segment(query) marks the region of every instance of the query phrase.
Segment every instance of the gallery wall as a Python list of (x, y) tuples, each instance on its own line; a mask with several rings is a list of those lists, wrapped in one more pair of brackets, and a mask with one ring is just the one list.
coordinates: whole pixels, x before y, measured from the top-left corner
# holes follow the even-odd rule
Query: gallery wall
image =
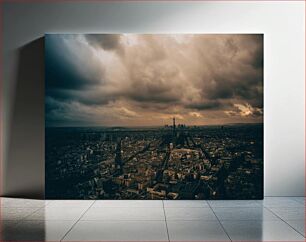
[(1, 195), (11, 196), (35, 197), (40, 198), (44, 196), (44, 48), (43, 37), (45, 33), (212, 33), (264, 33), (264, 79), (265, 165), (265, 196), (304, 196), (305, 160), (305, 83), (304, 73), (305, 63), (304, 2), (207, 2), (136, 2), (91, 2), (85, 3), (81, 2), (35, 3), (3, 3), (3, 19), (3, 116), (1, 116), (3, 127), (2, 181), (3, 189)]

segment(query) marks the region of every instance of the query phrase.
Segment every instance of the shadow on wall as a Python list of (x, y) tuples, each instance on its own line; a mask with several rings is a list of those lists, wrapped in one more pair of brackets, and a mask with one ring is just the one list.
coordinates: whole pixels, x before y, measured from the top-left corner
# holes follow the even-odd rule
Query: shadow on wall
[(44, 198), (44, 131), (45, 124), (44, 117), (44, 38), (42, 37), (24, 46), (19, 49), (19, 59), (16, 78), (15, 95), (13, 99), (13, 110), (11, 110), (10, 129), (8, 133), (8, 148), (7, 159), (3, 174), (5, 175), (4, 188), (4, 195), (11, 197), (40, 198)]

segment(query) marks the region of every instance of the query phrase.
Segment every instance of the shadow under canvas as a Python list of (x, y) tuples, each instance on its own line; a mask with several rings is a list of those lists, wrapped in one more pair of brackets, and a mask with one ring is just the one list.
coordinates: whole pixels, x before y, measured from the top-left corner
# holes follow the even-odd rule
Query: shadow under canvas
[(10, 126), (8, 134), (8, 149), (7, 161), (2, 174), (5, 174), (4, 183), (4, 196), (12, 197), (35, 198), (44, 199), (44, 131), (44, 42), (44, 38), (41, 37), (21, 47), (18, 51), (18, 65), (16, 77), (16, 83), (14, 93), (13, 102), (10, 120)]

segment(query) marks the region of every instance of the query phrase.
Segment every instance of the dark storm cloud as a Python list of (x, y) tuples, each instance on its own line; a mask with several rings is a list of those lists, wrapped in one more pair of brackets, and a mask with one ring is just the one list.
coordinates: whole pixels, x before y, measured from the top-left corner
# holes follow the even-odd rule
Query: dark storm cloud
[(102, 68), (90, 63), (94, 55), (88, 51), (84, 49), (74, 50), (81, 46), (73, 40), (75, 39), (70, 36), (70, 43), (66, 43), (69, 39), (62, 38), (62, 35), (50, 35), (45, 35), (45, 69), (46, 85), (47, 91), (50, 89), (71, 89), (78, 90), (83, 89), (91, 85), (98, 84), (100, 81), (100, 76), (99, 74), (103, 72), (103, 68)]
[(113, 50), (119, 48), (120, 44), (120, 35), (118, 34), (87, 34), (89, 35), (85, 35), (85, 37), (89, 44), (95, 47), (99, 47), (106, 50)]
[(69, 102), (73, 101), (81, 103), (87, 105), (101, 105), (108, 104), (108, 103), (116, 98), (115, 96), (110, 97), (105, 95), (100, 95), (102, 94), (98, 91), (94, 89), (86, 90), (77, 90), (57, 89), (49, 89), (46, 94), (46, 95), (54, 98), (57, 100), (64, 102)]
[(198, 110), (214, 110), (222, 108), (222, 107), (226, 106), (228, 106), (217, 101), (205, 101), (207, 102), (198, 103), (194, 103), (187, 105), (186, 104), (186, 108), (188, 108)]
[(263, 34), (258, 34), (260, 35), (256, 35), (252, 36), (253, 45), (256, 46), (253, 53), (253, 57), (251, 63), (254, 68), (259, 69), (263, 69), (263, 63), (264, 59), (263, 57), (264, 53), (263, 38), (264, 38)]
[(46, 85), (47, 91), (54, 88), (63, 89), (80, 89), (87, 85), (88, 85), (88, 80), (78, 73), (74, 66), (73, 60), (69, 60), (69, 58), (65, 58), (62, 54), (67, 55), (66, 51), (63, 45), (61, 37), (55, 36), (46, 35), (45, 39), (46, 43), (45, 48), (45, 69)]
[(179, 102), (181, 97), (169, 84), (160, 80), (161, 76), (153, 75), (156, 79), (155, 78), (153, 83), (153, 81), (146, 81), (146, 78), (139, 77), (133, 76), (133, 83), (128, 90), (124, 89), (121, 95), (126, 97), (132, 100), (140, 102), (159, 103), (163, 103), (167, 104), (172, 103)]
[(261, 87), (263, 83), (262, 80), (262, 74), (258, 73), (248, 73), (248, 75), (242, 74), (237, 75), (228, 73), (228, 74), (223, 76), (217, 75), (216, 76), (213, 84), (209, 86), (205, 86), (203, 91), (205, 96), (209, 99), (213, 100), (220, 99), (231, 99), (235, 98), (236, 99), (250, 100), (257, 99), (261, 94), (261, 90), (257, 87)]
[[(206, 67), (204, 66), (208, 71), (201, 74), (202, 78), (199, 87), (203, 96), (210, 100), (223, 100), (221, 107), (222, 108), (223, 104), (233, 102), (233, 100), (248, 103), (256, 106), (254, 107), (262, 107), (263, 99), (263, 35), (233, 35), (223, 36), (217, 35), (215, 43), (199, 40), (203, 44), (198, 48), (200, 49), (201, 59), (205, 60)], [(202, 47), (207, 45), (212, 48), (207, 49)], [(211, 59), (207, 60), (207, 55)], [(207, 53), (208, 51), (212, 53)]]
[[(175, 114), (180, 119), (190, 123), (213, 122), (230, 122), (240, 120), (246, 122), (259, 122), (262, 117), (263, 103), (263, 35), (131, 35), (92, 34), (88, 35), (63, 35), (46, 37), (46, 95), (52, 100), (53, 104), (46, 103), (46, 111), (48, 117), (60, 120), (60, 113), (65, 113), (65, 122), (76, 119), (86, 123), (87, 118), (89, 123), (134, 125), (139, 124), (154, 124)], [(80, 115), (78, 109), (82, 109), (83, 115)]]
[(149, 94), (143, 93), (145, 94), (137, 93), (130, 93), (132, 94), (128, 95), (129, 98), (135, 101), (142, 102), (157, 103), (161, 103), (168, 104), (177, 102), (180, 99), (176, 96), (171, 96), (171, 94), (167, 95), (167, 94), (162, 95), (158, 94)]
[(263, 67), (263, 47), (259, 48), (258, 49), (254, 54), (254, 58), (252, 62), (253, 67), (255, 67), (257, 69), (262, 69)]
[[(78, 106), (73, 103), (67, 102), (62, 102), (52, 98), (48, 97), (46, 97), (46, 102), (45, 100), (46, 106), (45, 112), (46, 116), (46, 126), (80, 126), (92, 124), (89, 115), (85, 113), (80, 111)], [(77, 111), (79, 112), (75, 112), (75, 109), (79, 110)]]
[(223, 79), (222, 81), (219, 79), (218, 78), (214, 85), (211, 86), (206, 89), (204, 89), (205, 95), (207, 98), (212, 100), (219, 99), (228, 99), (233, 98), (233, 97), (237, 91), (237, 87), (235, 91), (235, 88), (234, 83), (227, 82), (226, 79)]
[[(45, 68), (46, 90), (46, 98), (51, 97), (59, 102), (46, 103), (46, 114), (50, 114), (55, 110), (59, 113), (63, 113), (62, 107), (64, 103), (68, 104), (72, 102), (78, 102), (87, 105), (97, 105), (106, 104), (113, 99), (103, 95), (96, 89), (103, 83), (104, 70), (102, 66), (97, 63), (93, 52), (88, 48), (84, 48), (84, 45), (77, 40), (82, 38), (78, 35), (52, 35), (45, 35)], [(73, 112), (71, 108), (69, 112)]]

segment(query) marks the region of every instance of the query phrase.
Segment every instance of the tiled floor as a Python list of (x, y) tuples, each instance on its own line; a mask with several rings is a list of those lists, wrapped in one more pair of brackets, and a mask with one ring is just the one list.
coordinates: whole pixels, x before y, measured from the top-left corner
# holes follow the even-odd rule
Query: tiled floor
[(6, 241), (45, 241), (159, 241), (265, 241), (305, 241), (305, 197), (267, 197), (262, 201), (85, 201), (75, 200), (63, 201), (59, 200), (53, 201), (1, 198), (0, 223), (0, 241)]

